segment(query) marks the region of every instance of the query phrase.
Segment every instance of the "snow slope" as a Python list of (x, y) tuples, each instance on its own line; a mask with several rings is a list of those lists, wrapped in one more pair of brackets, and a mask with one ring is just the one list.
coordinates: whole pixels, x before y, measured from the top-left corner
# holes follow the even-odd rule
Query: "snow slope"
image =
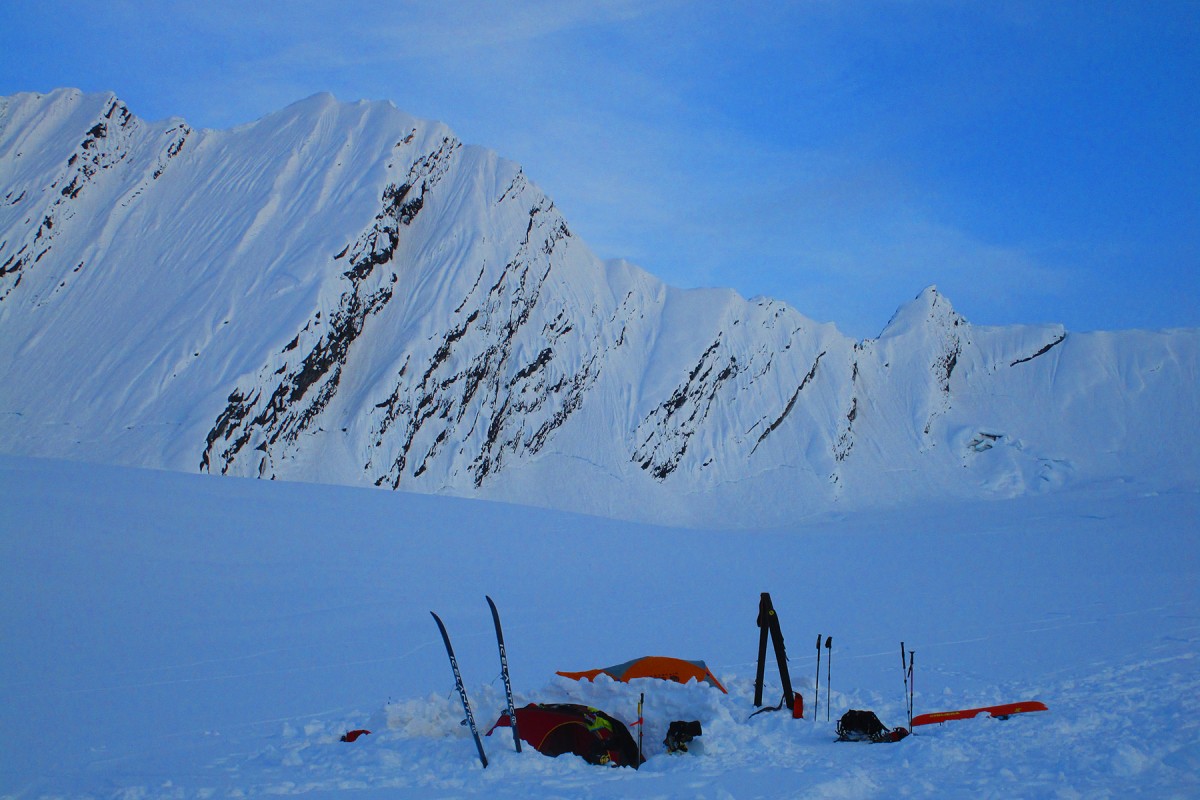
[(1054, 325), (992, 328), (970, 325), (932, 286), (901, 308), (878, 339), (857, 342), (779, 302), (718, 289), (676, 290), (627, 262), (601, 263), (518, 166), (481, 147), (463, 145), (445, 125), (414, 119), (387, 103), (343, 103), (319, 94), (234, 131), (194, 130), (182, 120), (142, 121), (114, 95), (65, 90), (0, 98), (0, 452), (179, 470), (371, 486), (495, 499), (674, 525), (764, 526), (831, 509), (881, 507), (923, 498), (1006, 498), (1104, 479), (1137, 479), (1162, 491), (1197, 480), (1200, 331), (1073, 333)]
[[(1074, 485), (1049, 494), (822, 516), (802, 524), (753, 531), (679, 530), (481, 501), (305, 484), (240, 480), (0, 456), (0, 797), (210, 798), (285, 794), (305, 797), (1193, 797), (1200, 793), (1200, 565), (1195, 540), (1200, 501), (1196, 485), (1164, 493), (1121, 482)], [(480, 721), (494, 720), (504, 703), (486, 593), (498, 600), (506, 631), (517, 702), (585, 701), (632, 722), (638, 693), (646, 692), (646, 764), (638, 771), (587, 766), (581, 759), (514, 752), (508, 733), (485, 740), (491, 767), (480, 769), (430, 610), (447, 622)], [(916, 712), (1040, 698), (1051, 710), (1003, 721), (984, 719), (921, 729), (896, 745), (835, 744), (822, 700), (812, 709), (815, 633), (833, 636), (832, 720), (849, 707), (874, 709), (888, 725), (903, 724), (903, 691), (897, 650), (902, 639), (916, 652)], [(779, 713), (749, 718), (758, 630), (754, 627), (759, 592), (771, 591), (790, 653), (791, 675), (817, 719), (794, 720)], [(704, 659), (730, 690), (729, 696), (693, 682), (580, 685), (554, 676), (554, 670), (601, 666), (650, 653)], [(689, 755), (666, 756), (660, 742), (670, 719), (700, 719), (705, 733)], [(337, 740), (348, 729), (366, 727), (374, 732), (350, 745)], [(772, 667), (766, 697), (779, 691)]]

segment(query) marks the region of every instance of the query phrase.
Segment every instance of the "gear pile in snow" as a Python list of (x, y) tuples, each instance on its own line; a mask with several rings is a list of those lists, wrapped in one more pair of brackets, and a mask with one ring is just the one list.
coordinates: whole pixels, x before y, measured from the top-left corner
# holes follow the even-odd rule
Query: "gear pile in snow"
[(898, 741), (908, 735), (908, 730), (903, 727), (887, 729), (873, 711), (851, 709), (842, 716), (837, 724), (838, 741), (868, 741), (877, 743)]

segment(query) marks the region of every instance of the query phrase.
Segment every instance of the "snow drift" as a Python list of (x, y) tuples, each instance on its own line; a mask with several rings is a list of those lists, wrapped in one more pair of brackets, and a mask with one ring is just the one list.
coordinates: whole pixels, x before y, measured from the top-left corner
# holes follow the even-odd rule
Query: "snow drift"
[(772, 525), (821, 509), (892, 504), (905, 497), (1005, 497), (1053, 490), (1073, 481), (1129, 477), (1168, 486), (1196, 481), (1199, 331), (1074, 333), (1054, 325), (989, 328), (971, 325), (932, 286), (899, 310), (878, 339), (857, 342), (778, 301), (742, 298), (729, 290), (676, 290), (627, 262), (600, 262), (517, 165), (459, 140), (443, 125), (411, 118), (388, 103), (342, 103), (320, 94), (233, 131), (195, 130), (180, 119), (146, 123), (112, 95), (61, 90), (0, 98), (0, 450), (10, 453), (223, 474), (362, 485), (497, 499), (670, 524)]

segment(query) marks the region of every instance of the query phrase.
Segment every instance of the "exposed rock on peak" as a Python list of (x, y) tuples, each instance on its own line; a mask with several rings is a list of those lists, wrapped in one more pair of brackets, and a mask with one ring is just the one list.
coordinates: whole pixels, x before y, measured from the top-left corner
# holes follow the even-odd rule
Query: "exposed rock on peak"
[(180, 119), (145, 123), (113, 95), (60, 91), (0, 98), (0, 447), (10, 452), (280, 479), (335, 482), (486, 497), (676, 524), (764, 524), (835, 506), (1044, 491), (1069, 482), (1135, 475), (1196, 481), (1196, 445), (1195, 427), (1173, 422), (1196, 417), (1197, 332), (1074, 335), (1057, 326), (972, 327), (933, 286), (899, 309), (878, 339), (856, 342), (775, 300), (746, 300), (729, 290), (674, 290), (627, 261), (600, 262), (519, 167), (480, 147), (463, 145), (446, 126), (414, 119), (385, 102), (343, 104), (321, 93), (233, 131), (194, 130)]

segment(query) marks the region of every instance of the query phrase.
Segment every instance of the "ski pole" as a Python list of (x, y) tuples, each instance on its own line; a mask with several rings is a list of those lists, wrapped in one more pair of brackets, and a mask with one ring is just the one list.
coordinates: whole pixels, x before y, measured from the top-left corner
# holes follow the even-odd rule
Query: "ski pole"
[(815, 724), (817, 710), (819, 707), (819, 677), (821, 661), (822, 634), (818, 634), (816, 641), (817, 660), (815, 685), (814, 694), (814, 722)]
[[(906, 653), (905, 644), (902, 640), (901, 645), (902, 667), (902, 674), (904, 682), (904, 692), (906, 708), (909, 710), (909, 715), (911, 719), (911, 706), (908, 684), (908, 679), (909, 671)], [(910, 721), (910, 730), (911, 728), (911, 720)]]
[(915, 691), (915, 681), (913, 676), (913, 672), (915, 661), (915, 651), (909, 650), (908, 675), (909, 698), (908, 703), (909, 727), (910, 731), (912, 727), (913, 710)]
[(643, 738), (644, 720), (643, 713), (644, 693), (640, 693), (638, 705), (637, 723), (638, 729), (638, 748), (639, 768), (643, 759)]
[(827, 685), (826, 689), (827, 701), (827, 722), (830, 721), (831, 687), (831, 673), (832, 651), (831, 647), (832, 637), (830, 636), (826, 638), (825, 647), (828, 651), (827, 662)]

